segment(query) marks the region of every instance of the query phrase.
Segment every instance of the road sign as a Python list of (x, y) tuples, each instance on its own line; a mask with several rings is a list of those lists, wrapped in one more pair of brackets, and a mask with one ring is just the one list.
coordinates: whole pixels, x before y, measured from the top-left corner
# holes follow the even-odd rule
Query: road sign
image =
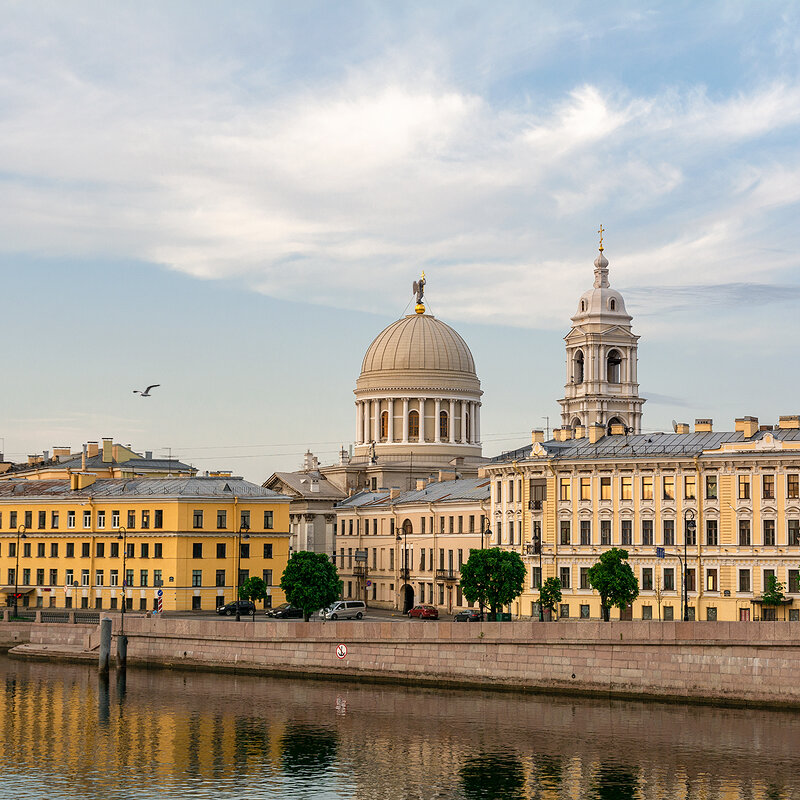
[(365, 548), (364, 550), (356, 550), (354, 556), (356, 561), (361, 561), (366, 562), (368, 558), (368, 552)]
[(661, 547), (657, 547), (656, 550), (656, 557), (661, 559), (665, 558), (665, 548)]
[(347, 648), (345, 644), (339, 644), (336, 649), (337, 658), (342, 659), (346, 658), (347, 652)]
[(161, 598), (163, 595), (163, 590), (160, 588), (159, 588), (156, 593), (157, 597)]

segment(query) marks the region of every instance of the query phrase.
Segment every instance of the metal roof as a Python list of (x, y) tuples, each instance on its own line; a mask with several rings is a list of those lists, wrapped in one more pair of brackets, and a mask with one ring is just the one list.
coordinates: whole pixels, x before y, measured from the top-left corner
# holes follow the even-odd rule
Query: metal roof
[[(308, 500), (319, 499), (342, 499), (346, 497), (346, 493), (334, 485), (319, 471), (306, 472), (302, 471), (295, 472), (276, 472), (263, 484), (264, 486), (277, 480), (286, 484), (289, 488)], [(311, 480), (315, 478), (318, 482), (318, 491), (311, 490)]]
[(388, 490), (382, 490), (377, 492), (365, 491), (356, 494), (336, 505), (339, 509), (395, 506), (419, 503), (478, 502), (489, 500), (489, 478), (474, 478), (430, 483), (420, 490), (413, 490), (399, 493), (392, 499)]

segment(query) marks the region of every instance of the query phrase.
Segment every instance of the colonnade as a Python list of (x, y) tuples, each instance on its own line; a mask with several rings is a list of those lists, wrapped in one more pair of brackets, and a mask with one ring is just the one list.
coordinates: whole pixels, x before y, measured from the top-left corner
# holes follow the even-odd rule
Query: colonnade
[[(357, 418), (356, 445), (386, 442), (401, 444), (417, 442), (440, 443), (457, 443), (478, 445), (480, 441), (480, 401), (456, 398), (391, 397), (356, 401)], [(434, 403), (432, 431), (426, 431), (425, 402)], [(441, 412), (447, 413), (446, 435), (442, 437)], [(416, 436), (409, 423), (413, 412), (418, 416), (413, 427), (419, 427)], [(382, 413), (387, 413), (387, 424), (385, 432), (381, 429)], [(402, 429), (396, 430), (396, 419), (399, 415)]]

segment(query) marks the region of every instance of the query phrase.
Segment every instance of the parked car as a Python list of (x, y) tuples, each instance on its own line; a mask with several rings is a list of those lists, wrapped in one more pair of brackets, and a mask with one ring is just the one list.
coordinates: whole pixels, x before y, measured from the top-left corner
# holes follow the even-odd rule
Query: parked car
[(466, 609), (458, 612), (454, 617), (454, 621), (459, 622), (483, 622), (483, 615), (479, 609)]
[(320, 610), (319, 615), (322, 618), (327, 620), (348, 619), (354, 618), (361, 620), (366, 612), (366, 605), (363, 601), (351, 600), (345, 601), (338, 601), (331, 606), (327, 608)]
[(217, 613), (221, 615), (231, 616), (236, 614), (236, 608), (238, 603), (240, 615), (251, 615), (255, 613), (255, 605), (253, 602), (245, 600), (239, 600), (237, 601), (233, 601), (216, 609)]
[(418, 605), (409, 610), (408, 615), (410, 618), (429, 619), (438, 620), (439, 616), (438, 608), (428, 605)]
[(266, 617), (281, 619), (296, 618), (304, 618), (303, 610), (288, 603), (284, 603), (274, 608), (266, 610)]

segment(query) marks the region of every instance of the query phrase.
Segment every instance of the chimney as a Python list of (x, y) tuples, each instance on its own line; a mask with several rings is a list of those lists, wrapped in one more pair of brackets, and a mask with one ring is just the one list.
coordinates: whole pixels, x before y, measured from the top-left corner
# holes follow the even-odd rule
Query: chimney
[(82, 450), (81, 469), (84, 470), (86, 469), (87, 447), (85, 443)]
[(695, 419), (695, 433), (700, 433), (713, 432), (713, 419)]
[(152, 451), (146, 450), (145, 453), (145, 459), (150, 460), (152, 460), (153, 456), (153, 455)]
[(455, 480), (457, 476), (456, 477), (456, 472), (452, 471), (443, 470), (439, 470), (438, 475), (438, 480), (439, 482)]
[(390, 490), (390, 499), (392, 500), (399, 496), (400, 492), (400, 488), (398, 487), (391, 487)]
[(626, 426), (618, 423), (611, 424), (610, 434), (613, 436), (625, 435), (626, 430)]
[(37, 454), (27, 455), (27, 461), (28, 465), (33, 465), (37, 464), (41, 462), (41, 456)]
[(602, 424), (594, 423), (589, 426), (588, 431), (589, 440), (590, 444), (594, 444), (600, 440), (605, 434), (605, 428)]
[(71, 490), (79, 490), (87, 487), (93, 484), (97, 478), (96, 474), (83, 472), (70, 473), (70, 478)]
[(71, 451), (69, 447), (57, 447), (53, 446), (53, 457), (59, 461), (63, 460), (67, 460), (71, 455)]
[(113, 459), (112, 458), (112, 446), (113, 438), (103, 437), (102, 442), (102, 459), (103, 463), (111, 463)]
[(540, 430), (532, 430), (531, 437), (532, 444), (539, 443), (545, 442), (544, 431)]
[(99, 445), (97, 441), (91, 441), (87, 443), (88, 451), (88, 457), (90, 458), (98, 455), (99, 451)]
[(679, 434), (686, 434), (690, 433), (690, 427), (688, 423), (677, 423), (675, 428), (675, 432)]
[(319, 493), (320, 489), (319, 478), (312, 475), (310, 483), (310, 491), (315, 493)]
[(44, 450), (42, 454), (42, 458), (44, 462), (48, 461), (49, 459), (49, 451), (45, 450)]
[(416, 491), (421, 491), (425, 489), (427, 484), (426, 480), (424, 479), (417, 479), (416, 482)]
[(779, 429), (796, 429), (800, 428), (800, 416), (796, 415), (779, 416)]
[(749, 416), (744, 416), (746, 417), (735, 419), (735, 428), (736, 432), (742, 432), (745, 438), (751, 438), (758, 430), (759, 425), (757, 417)]
[(580, 439), (585, 438), (586, 434), (586, 430), (585, 426), (579, 425), (574, 428), (574, 439)]

